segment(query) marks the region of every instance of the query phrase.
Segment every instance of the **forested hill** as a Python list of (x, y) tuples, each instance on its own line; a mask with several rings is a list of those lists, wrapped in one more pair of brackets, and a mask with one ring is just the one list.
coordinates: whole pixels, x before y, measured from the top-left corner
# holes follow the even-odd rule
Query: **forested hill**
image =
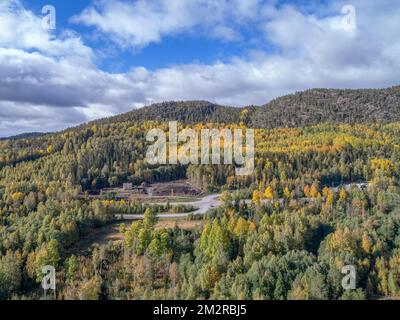
[(130, 112), (112, 117), (98, 120), (94, 123), (105, 123), (130, 121), (134, 122), (147, 121), (178, 121), (184, 123), (192, 124), (202, 122), (229, 123), (234, 123), (238, 122), (239, 116), (241, 109), (239, 108), (222, 106), (205, 101), (186, 101), (176, 102), (172, 101), (170, 102), (166, 102), (154, 104), (153, 105), (134, 110)]
[(400, 86), (382, 89), (339, 90), (335, 89), (313, 89), (284, 96), (276, 99), (262, 106), (246, 107), (247, 112), (243, 112), (244, 108), (239, 108), (223, 106), (204, 101), (187, 101), (158, 103), (113, 117), (94, 121), (98, 124), (129, 121), (136, 122), (153, 120), (160, 121), (170, 121), (174, 120), (189, 124), (201, 122), (228, 123), (237, 123), (241, 120), (249, 126), (261, 128), (294, 127), (313, 125), (321, 123), (359, 123), (400, 121)]
[(255, 109), (251, 116), (251, 125), (264, 128), (287, 127), (294, 127), (318, 124), (319, 123), (354, 123), (385, 122), (400, 121), (400, 86), (391, 88), (382, 89), (339, 90), (333, 89), (314, 89), (285, 96), (276, 99), (267, 104)]
[[(312, 90), (278, 99), (264, 106), (240, 109), (223, 107), (206, 102), (174, 102), (159, 104), (57, 133), (34, 138), (0, 141), (0, 299), (41, 299), (42, 266), (51, 265), (57, 269), (57, 299), (200, 299), (244, 300), (257, 299), (392, 299), (400, 296), (400, 126), (399, 115), (399, 87), (385, 90), (340, 91), (336, 90)], [(254, 172), (247, 176), (236, 176), (236, 165), (191, 164), (187, 165), (152, 165), (146, 159), (148, 144), (146, 135), (153, 127), (168, 131), (168, 124), (159, 120), (179, 120), (183, 122), (226, 122), (234, 129), (240, 120), (250, 126), (255, 122), (264, 128), (290, 124), (299, 128), (256, 129), (254, 139)], [(184, 223), (195, 222), (194, 229), (156, 227), (158, 206), (146, 207), (142, 200), (126, 201), (108, 188), (121, 188), (126, 181), (134, 184), (166, 182), (185, 178), (192, 184), (210, 193), (224, 192), (221, 197), (223, 204), (198, 221), (195, 215)], [(96, 246), (86, 255), (70, 255), (93, 234), (97, 236), (104, 226), (112, 223), (123, 214), (144, 214), (144, 219), (117, 229), (123, 234), (123, 241)], [(341, 271), (345, 265), (354, 265), (358, 275), (356, 290), (344, 290), (340, 284), (343, 278)], [(358, 121), (393, 120), (391, 124), (321, 124), (300, 128), (304, 124), (331, 121), (344, 121), (349, 115), (341, 115), (342, 109)], [(368, 188), (340, 188), (335, 191), (328, 187), (357, 183), (368, 182)], [(169, 213), (182, 211), (169, 204), (166, 209)], [(199, 130), (207, 125), (187, 125)], [(240, 201), (252, 198), (251, 204)]]
[(24, 133), (12, 136), (0, 138), (0, 140), (12, 140), (27, 139), (40, 137), (46, 135), (46, 133), (34, 132), (27, 132), (29, 133)]
[[(270, 129), (280, 127), (300, 127), (325, 123), (356, 123), (391, 122), (400, 121), (400, 86), (383, 89), (360, 89), (356, 90), (320, 89), (313, 89), (280, 97), (262, 106), (253, 106), (242, 108), (224, 106), (205, 101), (174, 101), (158, 103), (115, 116), (97, 120), (81, 125), (77, 128), (70, 128), (69, 131), (92, 126), (123, 122), (170, 121), (178, 121), (185, 124), (204, 123), (237, 123), (241, 121), (250, 127)], [(35, 138), (43, 134), (25, 134), (8, 139), (29, 138)]]

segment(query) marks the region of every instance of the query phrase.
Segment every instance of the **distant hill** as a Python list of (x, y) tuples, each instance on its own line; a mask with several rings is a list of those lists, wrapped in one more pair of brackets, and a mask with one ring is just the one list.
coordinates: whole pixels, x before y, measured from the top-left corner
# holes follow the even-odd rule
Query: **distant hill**
[(238, 122), (241, 109), (239, 108), (222, 106), (206, 101), (183, 101), (177, 102), (173, 101), (154, 104), (153, 105), (141, 108), (116, 116), (95, 121), (94, 123), (103, 123), (129, 121), (135, 122), (146, 121), (178, 121), (183, 123), (192, 124), (202, 122), (229, 123)]
[(400, 121), (400, 86), (384, 89), (339, 90), (335, 89), (314, 89), (285, 96), (276, 99), (260, 107), (255, 108), (250, 117), (250, 125), (257, 127), (269, 128), (282, 127), (293, 127), (311, 125), (327, 122), (330, 123), (354, 123), (387, 122)]
[(204, 101), (189, 101), (157, 103), (147, 107), (140, 108), (124, 114), (109, 118), (95, 121), (97, 123), (128, 121), (132, 122), (153, 120), (158, 121), (178, 121), (188, 124), (203, 122), (226, 123), (237, 123), (242, 120), (249, 126), (262, 128), (293, 127), (312, 125), (322, 123), (360, 123), (400, 121), (400, 86), (390, 88), (380, 89), (341, 90), (337, 89), (313, 89), (284, 96), (273, 100), (262, 106), (245, 107), (248, 111), (245, 117), (240, 115), (243, 108), (227, 107)]
[[(174, 101), (158, 103), (115, 116), (101, 119), (86, 123), (74, 128), (66, 129), (69, 131), (95, 124), (99, 125), (118, 122), (167, 121), (177, 121), (187, 124), (191, 124), (203, 122), (216, 123), (238, 123), (242, 121), (250, 127), (270, 129), (280, 127), (299, 127), (324, 123), (358, 123), (389, 122), (400, 121), (400, 86), (383, 89), (359, 89), (355, 90), (347, 89), (343, 90), (337, 89), (312, 89), (280, 97), (262, 106), (253, 106), (242, 108), (224, 106), (205, 101)], [(35, 138), (45, 135), (44, 133), (27, 133), (0, 140), (11, 139)], [(246, 113), (241, 112), (246, 109)]]
[(48, 133), (33, 132), (29, 132), (31, 133), (23, 133), (18, 135), (14, 135), (14, 136), (0, 138), (0, 140), (12, 140), (27, 139), (40, 137), (45, 135)]

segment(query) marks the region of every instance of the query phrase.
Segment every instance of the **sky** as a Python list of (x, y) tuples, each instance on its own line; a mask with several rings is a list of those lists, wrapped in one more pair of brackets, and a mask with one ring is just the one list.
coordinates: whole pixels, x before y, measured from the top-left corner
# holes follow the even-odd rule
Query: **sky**
[(396, 0), (317, 0), (311, 1), (291, 0), (98, 0), (0, 0), (0, 137), (27, 132), (42, 132), (57, 131), (91, 120), (117, 114), (157, 102), (176, 100), (206, 100), (224, 105), (236, 106), (261, 105), (279, 96), (311, 88), (381, 88), (400, 84), (400, 1)]

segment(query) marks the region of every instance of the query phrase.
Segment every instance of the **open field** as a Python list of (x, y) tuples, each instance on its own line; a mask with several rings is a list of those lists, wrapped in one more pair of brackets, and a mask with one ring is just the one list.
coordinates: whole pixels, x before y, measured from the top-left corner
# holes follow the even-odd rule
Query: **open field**
[[(100, 245), (104, 245), (111, 241), (112, 242), (116, 242), (123, 241), (123, 235), (120, 231), (120, 227), (122, 224), (128, 227), (132, 222), (128, 221), (122, 221), (105, 226), (100, 228), (94, 229), (82, 239), (77, 243), (75, 247), (71, 248), (70, 253), (73, 254), (89, 254), (91, 247), (96, 244)], [(161, 217), (155, 226), (155, 229), (172, 228), (177, 227), (183, 230), (192, 230), (198, 227), (202, 226), (207, 222), (204, 220), (186, 220), (185, 218), (167, 219), (162, 219)]]
[(196, 228), (197, 227), (202, 226), (205, 224), (205, 220), (188, 220), (182, 219), (170, 220), (166, 220), (160, 219), (156, 225), (155, 227), (156, 229), (167, 228), (173, 228), (176, 226), (181, 229), (186, 230), (192, 230)]

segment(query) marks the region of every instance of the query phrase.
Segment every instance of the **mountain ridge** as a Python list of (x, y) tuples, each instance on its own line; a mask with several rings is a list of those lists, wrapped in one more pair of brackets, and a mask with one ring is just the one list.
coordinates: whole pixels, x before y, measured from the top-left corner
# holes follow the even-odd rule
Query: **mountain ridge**
[(17, 134), (12, 136), (4, 137), (0, 137), (0, 141), (3, 140), (12, 140), (27, 139), (40, 137), (45, 135), (49, 133), (47, 132), (23, 132), (25, 133)]
[(257, 109), (252, 116), (251, 124), (256, 127), (270, 128), (279, 127), (289, 127), (315, 125), (322, 122), (335, 123), (357, 123), (380, 122), (389, 122), (400, 121), (400, 85), (382, 89), (311, 89), (280, 97), (273, 100)]
[[(316, 88), (297, 92), (279, 97), (261, 106), (229, 107), (206, 101), (171, 101), (158, 103), (130, 111), (126, 113), (109, 118), (94, 121), (94, 123), (100, 123), (116, 121), (180, 121), (186, 124), (191, 124), (201, 122), (230, 123), (243, 122), (249, 126), (270, 129), (278, 127), (292, 127), (313, 125), (324, 122), (331, 123), (353, 123), (386, 122), (400, 121), (400, 86), (379, 89), (334, 89)], [(244, 114), (243, 110), (248, 110)]]
[[(249, 127), (270, 129), (281, 127), (301, 127), (324, 123), (366, 123), (383, 122), (383, 123), (400, 121), (400, 85), (381, 89), (335, 89), (315, 88), (297, 92), (276, 98), (261, 106), (253, 106), (237, 107), (225, 106), (204, 100), (170, 101), (162, 102), (139, 108), (112, 117), (97, 119), (59, 132), (69, 131), (94, 125), (103, 125), (115, 122), (170, 121), (178, 121), (188, 125), (202, 122), (221, 123), (237, 123), (242, 122)], [(49, 133), (26, 133), (12, 137), (2, 138), (2, 140), (8, 140), (36, 138)]]

